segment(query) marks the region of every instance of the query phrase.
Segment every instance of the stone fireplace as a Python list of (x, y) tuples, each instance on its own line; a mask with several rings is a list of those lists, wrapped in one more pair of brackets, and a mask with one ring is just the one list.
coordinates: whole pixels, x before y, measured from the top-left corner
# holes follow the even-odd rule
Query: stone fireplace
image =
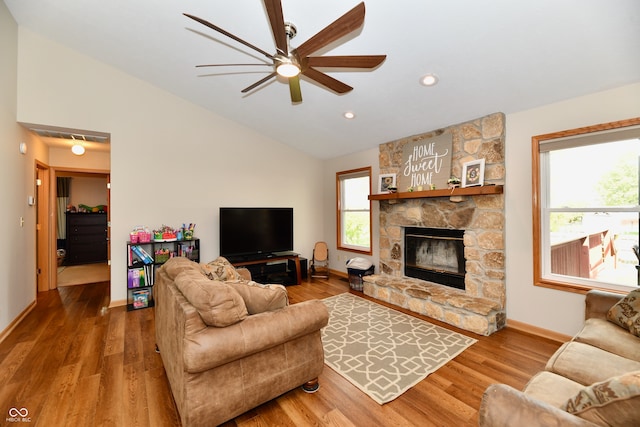
[[(379, 201), (380, 221), (380, 275), (365, 276), (364, 293), (473, 332), (488, 335), (504, 327), (506, 321), (505, 304), (504, 197), (501, 191), (495, 193), (449, 197), (449, 193), (440, 191), (437, 196), (414, 197), (405, 192), (402, 198)], [(503, 185), (505, 176), (504, 155), (504, 114), (497, 113), (476, 120), (433, 132), (402, 139), (380, 145), (380, 173), (399, 173), (402, 166), (402, 151), (405, 144), (451, 132), (453, 138), (452, 175), (460, 178), (463, 163), (485, 158), (484, 186)], [(443, 240), (418, 245), (419, 254), (406, 255), (409, 246), (417, 243), (406, 243), (405, 236), (425, 231), (444, 230), (445, 237), (451, 238), (450, 234), (456, 234), (458, 240)], [(434, 265), (420, 270), (443, 270), (449, 276), (456, 276), (457, 286), (438, 283), (429, 275), (415, 277), (411, 269), (425, 261), (432, 260)], [(398, 192), (407, 191), (399, 187)]]

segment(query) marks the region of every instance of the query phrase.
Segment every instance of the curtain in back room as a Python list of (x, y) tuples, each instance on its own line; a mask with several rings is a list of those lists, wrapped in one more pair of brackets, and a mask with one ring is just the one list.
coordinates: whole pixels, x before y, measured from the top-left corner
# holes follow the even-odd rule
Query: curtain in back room
[(70, 191), (71, 177), (57, 177), (57, 239), (66, 239), (66, 222), (65, 211), (70, 199)]

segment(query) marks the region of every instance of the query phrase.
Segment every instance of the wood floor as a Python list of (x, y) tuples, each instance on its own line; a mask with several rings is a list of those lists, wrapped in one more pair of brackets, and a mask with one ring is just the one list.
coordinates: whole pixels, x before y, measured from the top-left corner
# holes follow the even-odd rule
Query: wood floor
[[(107, 310), (108, 282), (63, 288), (39, 294), (37, 307), (0, 345), (0, 420), (9, 425), (25, 425), (9, 421), (10, 408), (26, 408), (30, 426), (180, 426), (179, 419), (160, 357), (154, 350), (154, 313), (152, 308), (127, 313), (123, 307)], [(484, 389), (493, 382), (506, 383), (521, 389), (532, 375), (541, 369), (560, 343), (507, 329), (485, 338), (465, 331), (457, 331), (476, 338), (478, 342), (394, 401), (380, 406), (327, 366), (320, 378), (321, 388), (316, 394), (307, 394), (297, 388), (223, 425), (226, 426), (477, 426), (477, 412)], [(322, 298), (349, 291), (348, 283), (339, 277), (326, 281), (317, 279), (287, 288), (292, 303), (315, 298)], [(451, 329), (457, 329), (422, 316), (416, 316)]]

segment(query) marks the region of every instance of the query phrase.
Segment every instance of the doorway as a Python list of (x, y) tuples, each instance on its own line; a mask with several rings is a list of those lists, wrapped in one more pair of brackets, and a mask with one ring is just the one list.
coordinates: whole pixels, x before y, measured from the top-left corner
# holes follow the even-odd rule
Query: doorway
[(56, 191), (56, 245), (57, 263), (56, 286), (71, 286), (110, 281), (109, 244), (109, 232), (110, 174), (103, 171), (95, 171), (72, 169), (55, 169)]
[(51, 239), (50, 224), (49, 215), (50, 211), (49, 206), (50, 171), (49, 167), (42, 163), (36, 161), (36, 199), (35, 203), (36, 207), (36, 274), (37, 293), (50, 290), (51, 267), (53, 263), (50, 255)]
[[(58, 284), (58, 263), (62, 264), (66, 250), (64, 244), (59, 245), (59, 220), (65, 223), (67, 202), (59, 201), (57, 183), (59, 177), (73, 177), (91, 180), (98, 177), (102, 182), (100, 191), (103, 196), (97, 201), (86, 195), (91, 193), (90, 189), (80, 194), (77, 200), (70, 200), (75, 205), (105, 205), (106, 221), (102, 231), (106, 228), (106, 236), (101, 240), (107, 243), (104, 258), (110, 283), (110, 214), (108, 208), (110, 204), (110, 133), (64, 128), (54, 126), (19, 123), (34, 134), (38, 140), (46, 146), (48, 165), (36, 160), (35, 174), (36, 182), (36, 244), (37, 292), (56, 289)], [(87, 283), (95, 281), (90, 274), (86, 273)], [(81, 153), (75, 148), (80, 148)]]

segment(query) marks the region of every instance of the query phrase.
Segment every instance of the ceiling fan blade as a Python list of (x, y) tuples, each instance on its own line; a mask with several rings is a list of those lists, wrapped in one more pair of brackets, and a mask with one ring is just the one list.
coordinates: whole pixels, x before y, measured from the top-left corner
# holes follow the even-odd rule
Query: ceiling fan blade
[(255, 83), (246, 88), (241, 91), (242, 93), (246, 93), (252, 90), (266, 82), (276, 76), (276, 72), (272, 72), (271, 74)]
[(365, 7), (364, 2), (362, 2), (329, 25), (298, 47), (296, 51), (300, 58), (304, 58), (333, 42), (348, 34), (362, 26), (364, 22), (365, 12)]
[(302, 98), (299, 75), (294, 77), (289, 78), (289, 84), (291, 99), (292, 103), (298, 103), (302, 102)]
[(201, 18), (185, 13), (183, 15), (192, 19), (220, 33), (248, 47), (259, 52), (268, 58), (274, 60), (273, 55), (272, 55), (257, 47), (236, 36), (217, 26)]
[(374, 68), (381, 64), (386, 59), (386, 55), (367, 55), (359, 56), (354, 55), (350, 56), (328, 56), (310, 57), (306, 58), (306, 64), (311, 67), (328, 67), (351, 68)]
[(227, 64), (206, 64), (196, 65), (196, 68), (205, 67), (215, 67), (234, 66), (268, 66), (273, 67), (273, 64), (259, 63), (252, 64), (244, 63), (229, 63)]
[(302, 74), (311, 79), (336, 92), (340, 94), (346, 93), (354, 89), (352, 87), (347, 85), (333, 78), (326, 74), (312, 68), (308, 68), (304, 70), (303, 69)]
[(285, 31), (285, 27), (281, 2), (280, 0), (265, 0), (264, 2), (268, 15), (277, 50), (285, 56), (288, 56), (288, 48), (287, 37)]

